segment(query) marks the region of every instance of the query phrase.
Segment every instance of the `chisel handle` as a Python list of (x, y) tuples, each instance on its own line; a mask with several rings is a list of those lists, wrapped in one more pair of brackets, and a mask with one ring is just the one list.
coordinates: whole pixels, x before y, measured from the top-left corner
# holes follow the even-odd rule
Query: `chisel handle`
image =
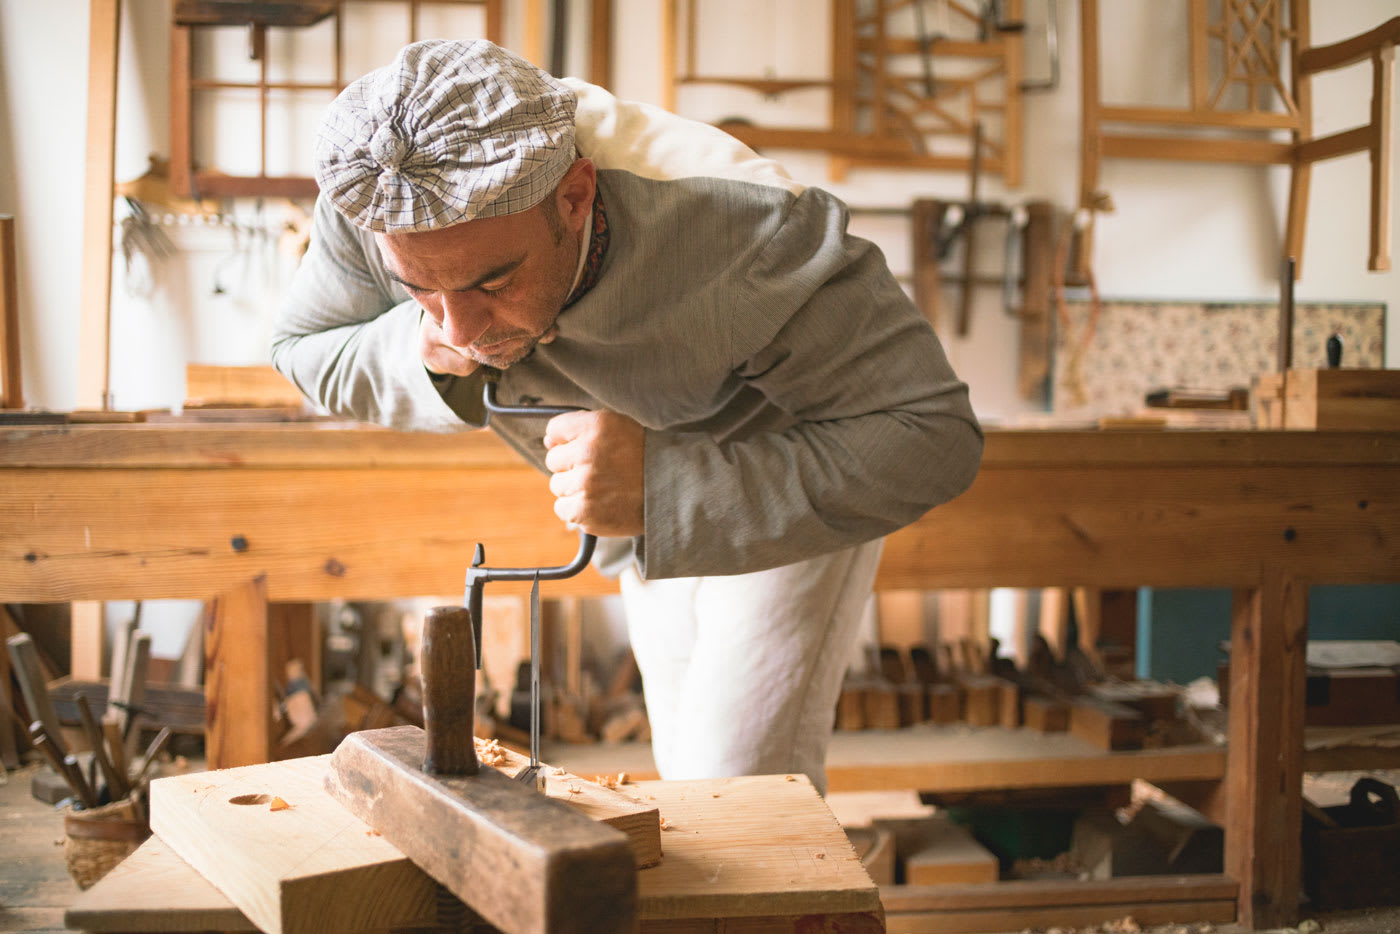
[(479, 769), (474, 740), (474, 715), (477, 651), (471, 613), (462, 606), (442, 606), (431, 609), (426, 616), (421, 642), (421, 675), (426, 748), (423, 769), (430, 774), (451, 775), (475, 775)]

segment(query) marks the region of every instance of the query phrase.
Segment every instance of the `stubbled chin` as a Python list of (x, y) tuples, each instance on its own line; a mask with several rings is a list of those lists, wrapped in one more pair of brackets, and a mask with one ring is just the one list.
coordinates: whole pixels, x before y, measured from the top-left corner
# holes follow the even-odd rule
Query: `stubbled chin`
[(518, 343), (513, 342), (499, 351), (492, 353), (485, 353), (469, 348), (469, 355), (480, 364), (497, 369), (505, 369), (529, 356), (533, 351), (537, 342), (533, 340), (523, 340)]

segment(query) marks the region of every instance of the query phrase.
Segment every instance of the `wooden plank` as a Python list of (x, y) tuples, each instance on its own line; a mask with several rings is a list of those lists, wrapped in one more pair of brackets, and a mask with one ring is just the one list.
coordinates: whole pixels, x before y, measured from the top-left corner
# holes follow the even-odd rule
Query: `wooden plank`
[(272, 709), (272, 657), (268, 639), (267, 578), (261, 576), (229, 589), (207, 604), (204, 615), (206, 662), (206, 759), (212, 768), (219, 769), (265, 762), (270, 758), (274, 740)]
[(515, 932), (626, 930), (636, 921), (636, 872), (631, 848), (624, 834), (587, 818), (490, 768), (469, 776), (431, 775), (424, 771), (424, 733), (413, 726), (352, 733), (333, 753), (325, 784), (332, 797), (399, 848), (421, 868), (493, 925)]
[(1307, 587), (1290, 576), (1269, 568), (1261, 587), (1236, 592), (1232, 618), (1229, 700), (1229, 739), (1226, 781), (1225, 870), (1240, 883), (1238, 911), (1240, 923), (1251, 928), (1290, 926), (1297, 918), (1300, 889), (1300, 853), (1305, 664), (1307, 632)]
[(19, 322), (18, 271), (14, 217), (0, 214), (0, 409), (24, 409), (20, 326)]
[(1100, 139), (1101, 156), (1105, 158), (1125, 158), (1233, 163), (1258, 165), (1291, 164), (1294, 149), (1293, 144), (1263, 140), (1214, 138), (1205, 139), (1159, 136), (1133, 136), (1121, 134), (1103, 134)]
[(185, 406), (220, 405), (248, 407), (261, 406), (302, 406), (305, 400), (296, 386), (271, 366), (228, 366), (188, 363), (185, 369), (186, 381)]
[[(1224, 875), (1177, 875), (1156, 877), (1135, 877), (1090, 881), (1050, 880), (1010, 880), (992, 885), (945, 886), (926, 888), (908, 886), (882, 891), (882, 899), (890, 912), (949, 911), (997, 907), (1014, 908), (1037, 907), (1043, 908), (1115, 904), (1149, 904), (1167, 902), (1234, 900), (1240, 887), (1235, 881)], [(1179, 921), (1207, 920), (1183, 917)]]
[(109, 342), (114, 203), (113, 199), (119, 38), (122, 0), (90, 0), (87, 117), (87, 139), (85, 152), (84, 211), (80, 319), (78, 336), (78, 379), (77, 404), (82, 408), (110, 409), (109, 384), (110, 346)]
[(968, 830), (945, 819), (930, 822), (937, 825), (905, 858), (905, 879), (909, 886), (938, 886), (952, 884), (968, 884), (997, 882), (999, 870), (997, 857), (975, 840)]
[[(257, 927), (223, 894), (184, 861), (161, 839), (153, 836), (91, 888), (79, 894), (63, 914), (66, 927), (95, 933), (132, 931), (161, 932), (219, 931), (228, 932), (258, 931)], [(160, 898), (151, 897), (154, 892), (160, 892)]]
[[(417, 467), (421, 468), (506, 469), (533, 476), (533, 469), (491, 432), (440, 434), (389, 431), (356, 423), (327, 423), (314, 425), (74, 425), (34, 427), (0, 427), (0, 467), (42, 467), (76, 469), (92, 467), (236, 469), (277, 467), (301, 469)], [(981, 466), (993, 469), (1068, 466), (1079, 468), (1206, 466), (1215, 467), (1361, 465), (1400, 466), (1400, 437), (1388, 432), (1334, 431), (1312, 435), (1236, 430), (1209, 430), (1185, 432), (1042, 429), (1016, 430), (989, 428)]]
[[(328, 756), (156, 779), (150, 786), (152, 831), (232, 902), (258, 928), (271, 934), (348, 931), (434, 921), (438, 887), (387, 841), (327, 796), (323, 788)], [(274, 796), (291, 806), (277, 811), (269, 809)]]
[(1299, 120), (1286, 113), (1275, 113), (1259, 111), (1234, 111), (1195, 109), (1182, 109), (1142, 106), (1101, 106), (1098, 112), (1103, 123), (1128, 123), (1161, 126), (1176, 126), (1188, 128), (1215, 127), (1254, 130), (1294, 130)]
[(1227, 923), (1235, 919), (1234, 903), (1223, 900), (1173, 902), (1143, 905), (1127, 902), (1114, 905), (1062, 907), (1049, 911), (1043, 908), (992, 908), (964, 911), (901, 913), (891, 911), (887, 918), (887, 931), (891, 934), (982, 934), (989, 931), (1021, 931), (1048, 923), (1065, 926), (1070, 930), (1093, 927), (1130, 916), (1139, 924), (1168, 924), (1187, 918), (1194, 922)]
[[(635, 790), (655, 800), (677, 827), (667, 838), (668, 860), (638, 874), (640, 929), (643, 934), (671, 934), (676, 931), (806, 932), (819, 920), (829, 929), (865, 934), (883, 930), (879, 894), (825, 804), (805, 777), (790, 782), (779, 776), (684, 782), (643, 782)], [(108, 877), (73, 902), (68, 924), (97, 932), (122, 931), (253, 930), (241, 911), (157, 836)], [(168, 780), (158, 788), (163, 801), (167, 792), (211, 834), (209, 819), (223, 816), (212, 804), (235, 794), (270, 794), (296, 783), (296, 807), (269, 816), (288, 816), (307, 808), (313, 819), (300, 822), (313, 827), (320, 808), (329, 805), (346, 816), (314, 779), (308, 782), (292, 774), (324, 767), (326, 756)], [(391, 885), (390, 871), (402, 865), (427, 878), (391, 847), (377, 864), (386, 905), (376, 914), (386, 924), (407, 926), (426, 914), (422, 904), (405, 897), (405, 885)], [(280, 852), (284, 843), (304, 854), (314, 845), (297, 833), (298, 825), (268, 821), (265, 808), (257, 808), (259, 827), (265, 826)], [(362, 824), (355, 823), (339, 838), (348, 844), (346, 856), (367, 868)], [(370, 870), (329, 869), (355, 892), (355, 881)], [(253, 829), (238, 829), (239, 847), (253, 848)], [(225, 869), (215, 841), (208, 862)], [(161, 907), (153, 907), (149, 892), (160, 886)], [(278, 854), (277, 862), (296, 869), (299, 857), (283, 858)], [(228, 793), (206, 787), (213, 781), (228, 785)], [(350, 930), (358, 922), (341, 914)]]

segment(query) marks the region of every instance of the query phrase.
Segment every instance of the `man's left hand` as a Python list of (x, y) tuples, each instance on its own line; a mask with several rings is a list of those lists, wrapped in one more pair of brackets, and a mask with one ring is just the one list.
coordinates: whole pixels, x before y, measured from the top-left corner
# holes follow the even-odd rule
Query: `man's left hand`
[(549, 485), (556, 498), (554, 512), (569, 525), (599, 536), (625, 537), (644, 533), (644, 429), (639, 423), (623, 415), (609, 411), (578, 411), (555, 416), (548, 423), (545, 430), (546, 466), (553, 474)]

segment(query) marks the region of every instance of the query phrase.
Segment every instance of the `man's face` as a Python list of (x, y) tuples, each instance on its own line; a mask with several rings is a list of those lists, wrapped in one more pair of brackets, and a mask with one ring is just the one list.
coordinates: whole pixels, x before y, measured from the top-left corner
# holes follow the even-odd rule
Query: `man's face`
[(592, 166), (588, 165), (586, 190), (571, 180), (579, 166), (577, 162), (559, 189), (534, 208), (517, 214), (476, 220), (435, 231), (375, 236), (390, 276), (399, 281), (441, 329), (445, 340), (481, 364), (503, 369), (527, 357), (541, 337), (551, 330), (569, 293), (577, 267), (583, 223), (592, 202)]

